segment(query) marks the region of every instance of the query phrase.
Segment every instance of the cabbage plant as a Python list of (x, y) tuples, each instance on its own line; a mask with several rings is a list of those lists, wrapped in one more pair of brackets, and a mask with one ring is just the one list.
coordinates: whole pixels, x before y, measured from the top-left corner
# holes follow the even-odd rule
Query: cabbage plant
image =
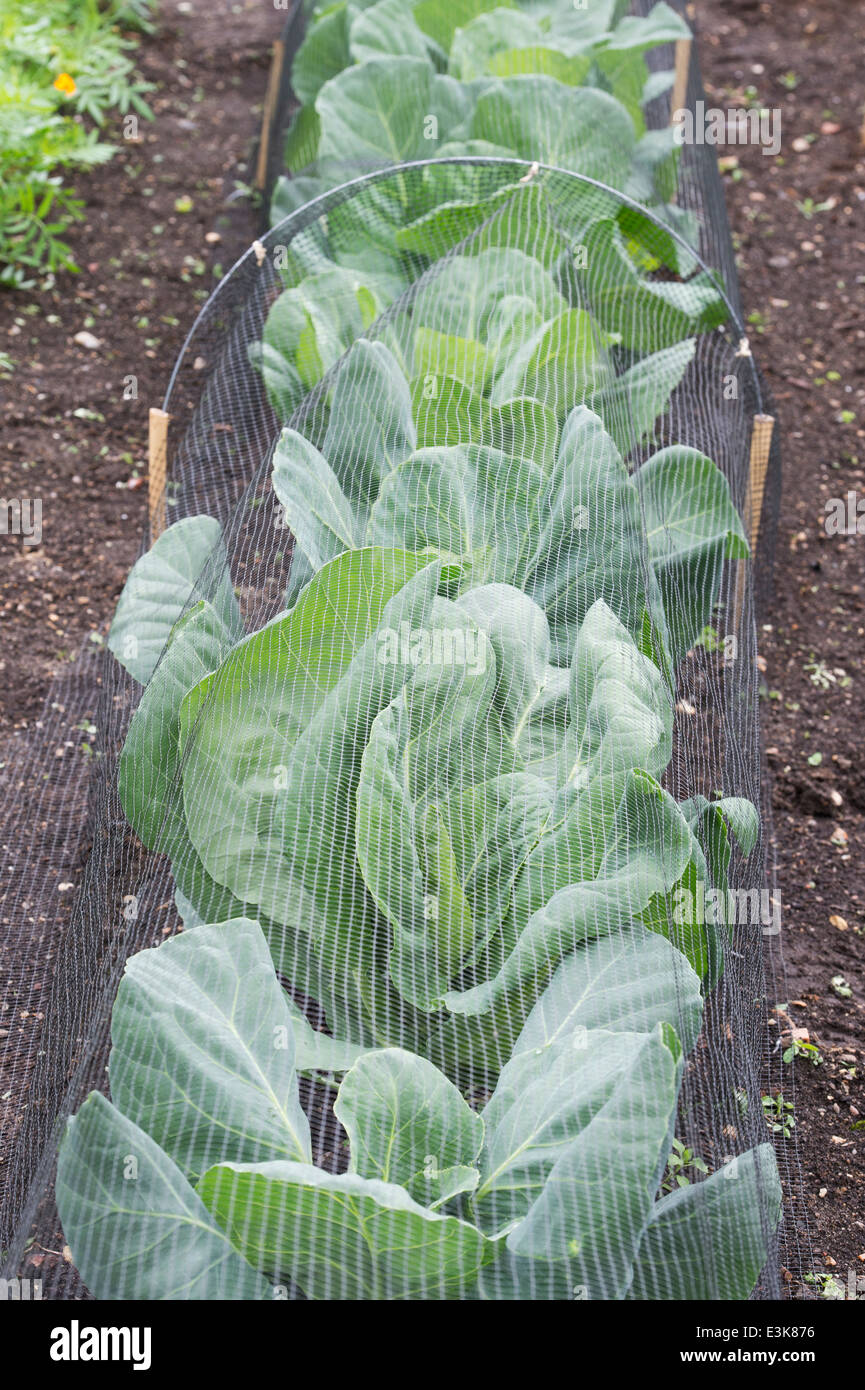
[[(717, 1168), (706, 1180), (659, 1197), (684, 1061), (698, 1034), (702, 1008), (699, 980), (675, 948), (649, 932), (587, 944), (561, 965), (527, 1021), (491, 1096), (474, 1107), (440, 1069), (404, 1048), (346, 1049), (315, 1033), (278, 984), (258, 924), (241, 919), (191, 931), (129, 960), (114, 1009), (109, 1077), (112, 1100), (95, 1091), (71, 1122), (61, 1146), (56, 1189), (60, 1215), (73, 1256), (92, 1294), (107, 1299), (263, 1299), (293, 1295), (316, 1299), (746, 1298), (766, 1257), (766, 1234), (778, 1219), (781, 1192), (770, 1144), (764, 1144)], [(338, 1172), (317, 1165), (297, 1073), (324, 1065), (332, 1086), (332, 1112), (347, 1140)], [(705, 1247), (717, 1242), (729, 1252), (715, 1275), (706, 1273)]]
[[(446, 597), (448, 565), (427, 553), (372, 546), (346, 551), (321, 567), (286, 614), (238, 641), (216, 602), (195, 603), (178, 624), (133, 720), (120, 765), (120, 799), (143, 843), (170, 855), (179, 889), (202, 921), (253, 913), (263, 923), (278, 968), (323, 1006), (334, 1034), (358, 1041), (403, 1042), (465, 1075), (494, 1076), (534, 1000), (559, 962), (578, 941), (624, 929), (637, 918), (676, 938), (702, 977), (716, 979), (723, 955), (721, 928), (673, 925), (668, 904), (676, 884), (709, 874), (697, 832), (708, 815), (725, 842), (729, 824), (747, 853), (757, 833), (753, 807), (735, 799), (711, 803), (692, 817), (660, 785), (672, 753), (672, 701), (662, 673), (603, 598), (591, 603), (580, 622), (569, 668), (554, 662), (549, 621), (537, 601), (513, 584), (490, 581)], [(139, 564), (137, 589), (179, 537), (169, 531)]]

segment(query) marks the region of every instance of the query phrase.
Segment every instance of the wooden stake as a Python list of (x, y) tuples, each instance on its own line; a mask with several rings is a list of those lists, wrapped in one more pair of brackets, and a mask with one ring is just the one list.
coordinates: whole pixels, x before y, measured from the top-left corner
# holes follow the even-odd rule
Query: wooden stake
[(167, 434), (170, 415), (160, 408), (149, 408), (149, 511), (151, 543), (155, 542), (166, 528), (166, 480), (167, 458)]
[(672, 91), (670, 114), (670, 124), (674, 121), (675, 113), (685, 107), (687, 98), (687, 88), (690, 64), (692, 38), (677, 39), (675, 47), (675, 73)]
[(255, 185), (260, 191), (265, 189), (267, 178), (271, 124), (278, 96), (285, 53), (285, 42), (278, 38), (273, 45), (272, 59), (262, 116), (262, 123), (255, 180)]
[(756, 554), (770, 452), (775, 420), (773, 416), (760, 414), (754, 416), (750, 454), (749, 483), (746, 507), (746, 519), (752, 555)]
[[(751, 553), (750, 562), (753, 567), (758, 543), (766, 480), (775, 420), (773, 416), (758, 414), (754, 416), (751, 440), (748, 487), (745, 502), (745, 526), (747, 530)], [(742, 560), (737, 564), (734, 603), (734, 631), (738, 631), (744, 605), (748, 561)]]

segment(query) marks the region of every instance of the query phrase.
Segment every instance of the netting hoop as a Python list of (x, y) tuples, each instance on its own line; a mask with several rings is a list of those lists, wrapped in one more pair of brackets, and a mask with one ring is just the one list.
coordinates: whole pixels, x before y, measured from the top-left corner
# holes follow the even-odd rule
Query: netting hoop
[[(218, 310), (223, 296), (229, 293), (234, 277), (261, 265), (260, 248), (267, 250), (303, 230), (345, 200), (393, 176), (393, 169), (383, 168), (347, 181), (321, 194), (270, 228), (238, 258), (200, 309), (174, 364), (161, 406), (170, 414), (180, 374), (195, 348), (196, 340), (208, 319)], [(700, 270), (712, 274), (713, 268), (684, 238), (675, 228), (668, 227), (655, 211), (601, 180), (540, 161), (534, 163), (521, 160), (482, 156), (452, 156), (413, 161), (399, 167), (403, 171), (414, 171), (437, 167), (470, 167), (521, 170), (526, 175), (535, 170), (537, 174), (556, 176), (577, 186), (593, 188), (646, 217), (660, 231), (666, 232), (681, 249), (691, 254)], [(721, 293), (740, 342), (747, 339), (747, 330), (739, 310), (723, 287)], [(762, 387), (755, 366), (754, 385), (756, 399), (763, 405)]]

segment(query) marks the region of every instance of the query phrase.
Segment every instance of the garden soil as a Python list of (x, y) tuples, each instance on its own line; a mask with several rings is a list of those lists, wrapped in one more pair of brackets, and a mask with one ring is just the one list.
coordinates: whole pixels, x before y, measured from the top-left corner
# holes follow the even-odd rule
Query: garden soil
[(865, 1294), (865, 852), (865, 535), (828, 536), (825, 503), (853, 491), (865, 499), (865, 71), (862, 64), (865, 6), (861, 0), (823, 0), (814, 4), (708, 0), (698, 7), (701, 61), (709, 102), (722, 108), (750, 101), (782, 111), (782, 158), (766, 157), (758, 147), (727, 147), (718, 153), (739, 163), (724, 176), (746, 312), (752, 315), (753, 347), (776, 400), (782, 429), (784, 479), (773, 597), (759, 643), (764, 691), (761, 722), (771, 777), (786, 978), (775, 979), (769, 1022), (785, 1051), (793, 1030), (819, 1049), (822, 1063), (795, 1062), (795, 1118), (813, 1255), (812, 1270), (788, 1271), (793, 1294), (806, 1273), (818, 1276), (810, 1290), (825, 1289), (828, 1275), (847, 1291), (852, 1270)]

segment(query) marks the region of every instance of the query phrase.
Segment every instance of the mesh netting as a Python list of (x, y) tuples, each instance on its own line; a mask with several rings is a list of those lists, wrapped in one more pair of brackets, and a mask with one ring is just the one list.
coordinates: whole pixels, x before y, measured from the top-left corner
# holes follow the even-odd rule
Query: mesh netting
[[(718, 191), (660, 140), (640, 151), (614, 107), (634, 86), (630, 64), (609, 58), (601, 86), (581, 86), (580, 42), (548, 23), (540, 86), (523, 64), (500, 78), (445, 75), (435, 52), (385, 94), (381, 36), (396, 0), (361, 10), (370, 51), (352, 50), (358, 108), (331, 102), (346, 131), (364, 129), (363, 80), (403, 137), (390, 168), (363, 174), (327, 141), (327, 82), (314, 93), (324, 150), (292, 184), (299, 204), (235, 267), (191, 335), (168, 394), (173, 421), (166, 518), (128, 579), (101, 663), (86, 820), (48, 754), (80, 711), (72, 690), (15, 771), (42, 779), (2, 927), (33, 932), (33, 951), (10, 978), (3, 1161), (6, 1273), (26, 1273), (35, 1240), (46, 1295), (115, 1298), (512, 1299), (729, 1299), (778, 1295), (781, 1182), (794, 1176), (767, 1141), (764, 941), (775, 943), (778, 912), (767, 882), (757, 711), (754, 557), (773, 497), (777, 447), (755, 492), (754, 431), (770, 410), (742, 330), (723, 231), (709, 257), (705, 217)], [(416, 159), (416, 122), (453, 119), (458, 149)], [(429, 0), (413, 11), (437, 50), (458, 40)], [(556, 19), (554, 5), (486, 16), (484, 62), (501, 52), (495, 15)], [(655, 43), (641, 90), (646, 111), (669, 90)], [(58, 844), (54, 783), (63, 821), (88, 829)], [(540, 49), (528, 26), (517, 52)]]

